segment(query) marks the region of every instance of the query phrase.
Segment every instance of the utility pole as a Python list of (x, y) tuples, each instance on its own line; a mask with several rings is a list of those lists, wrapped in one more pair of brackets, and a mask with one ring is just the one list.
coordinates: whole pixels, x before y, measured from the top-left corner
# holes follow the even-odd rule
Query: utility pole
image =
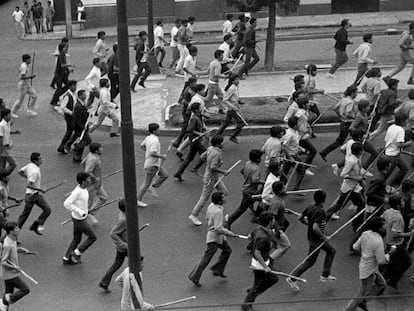
[(66, 36), (67, 38), (71, 38), (72, 36), (72, 23), (71, 4), (71, 0), (65, 0), (65, 12), (66, 30)]
[[(153, 1), (151, 0), (147, 0), (147, 20), (148, 36), (148, 40), (149, 48), (152, 48), (154, 45), (154, 29), (153, 24), (154, 26), (153, 17)], [(148, 62), (151, 68), (152, 73), (158, 74), (160, 73), (156, 57), (155, 56), (155, 51), (153, 48), (150, 54), (149, 53)]]
[(117, 23), (118, 45), (119, 79), (121, 106), (121, 118), (122, 150), (123, 177), (125, 201), (126, 205), (126, 218), (128, 242), (128, 260), (130, 272), (134, 274), (142, 290), (142, 283), (139, 273), (142, 270), (140, 258), (140, 243), (138, 227), (137, 197), (136, 188), (135, 153), (134, 146), (133, 125), (131, 113), (130, 77), (129, 60), (129, 49), (128, 32), (127, 9), (126, 0), (117, 0)]

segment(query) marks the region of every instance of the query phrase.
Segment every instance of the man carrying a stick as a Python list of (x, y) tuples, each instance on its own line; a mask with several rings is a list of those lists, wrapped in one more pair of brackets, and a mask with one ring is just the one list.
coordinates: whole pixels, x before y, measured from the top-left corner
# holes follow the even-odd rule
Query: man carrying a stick
[[(17, 247), (17, 239), (20, 229), (16, 222), (7, 222), (5, 228), (7, 235), (4, 241), (1, 258), (1, 276), (4, 280), (5, 284), (5, 294), (1, 300), (0, 298), (0, 311), (7, 311), (10, 304), (13, 304), (28, 294), (31, 291), (24, 281), (19, 277), (21, 269), (18, 262)], [(15, 287), (18, 291), (14, 292)]]
[[(329, 243), (329, 237), (325, 235), (326, 218), (326, 214), (323, 208), (323, 205), (326, 199), (326, 194), (324, 190), (315, 191), (314, 198), (314, 204), (305, 209), (302, 213), (299, 219), (301, 222), (308, 226), (307, 235), (309, 246), (308, 254), (313, 254), (309, 256), (305, 262), (295, 269), (292, 273), (293, 276), (300, 276), (315, 264), (319, 254), (319, 249), (317, 252), (313, 253), (316, 248), (320, 247), (326, 254), (322, 274), (320, 277), (320, 282), (335, 281), (336, 277), (331, 275), (331, 269), (336, 251)], [(300, 291), (296, 281), (291, 278), (287, 278), (286, 280), (290, 287), (295, 291)], [(319, 246), (323, 243), (322, 247)]]
[(42, 211), (37, 220), (36, 219), (28, 229), (39, 235), (43, 235), (43, 232), (45, 229), (43, 225), (51, 213), (51, 209), (43, 197), (40, 193), (46, 193), (46, 190), (41, 189), (41, 177), (40, 166), (43, 162), (43, 160), (40, 153), (35, 152), (30, 155), (31, 162), (19, 170), (18, 174), (23, 177), (27, 178), (27, 182), (25, 200), (25, 205), (23, 210), (19, 217), (17, 222), (20, 229), (21, 229), (29, 216), (31, 212), (34, 205), (36, 204)]

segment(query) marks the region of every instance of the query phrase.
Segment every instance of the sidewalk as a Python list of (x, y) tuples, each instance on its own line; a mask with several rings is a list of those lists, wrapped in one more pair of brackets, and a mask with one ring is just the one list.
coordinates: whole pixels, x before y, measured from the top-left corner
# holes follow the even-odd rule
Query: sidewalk
[[(276, 23), (276, 29), (279, 30), (291, 31), (300, 28), (313, 28), (338, 27), (341, 20), (345, 18), (349, 19), (354, 27), (383, 26), (395, 26), (392, 28), (402, 29), (406, 28), (406, 24), (413, 20), (414, 15), (414, 11), (393, 11), (391, 12), (379, 12), (361, 13), (339, 14), (323, 15), (301, 16), (277, 16)], [(204, 21), (196, 22), (194, 28), (195, 31), (194, 40), (208, 36), (220, 37), (222, 21)], [(105, 31), (108, 37), (116, 37), (116, 25), (110, 27), (94, 28), (86, 29), (80, 32), (78, 23), (72, 26), (73, 38), (86, 39), (95, 38), (98, 31)], [(58, 40), (65, 36), (65, 25), (56, 25), (54, 33), (36, 34), (26, 36), (23, 40)], [(136, 35), (140, 30), (147, 30), (146, 25), (129, 25), (129, 32), (130, 36)], [(258, 18), (258, 30), (267, 30), (268, 18)], [(167, 22), (164, 26), (165, 33), (168, 37), (173, 24)]]

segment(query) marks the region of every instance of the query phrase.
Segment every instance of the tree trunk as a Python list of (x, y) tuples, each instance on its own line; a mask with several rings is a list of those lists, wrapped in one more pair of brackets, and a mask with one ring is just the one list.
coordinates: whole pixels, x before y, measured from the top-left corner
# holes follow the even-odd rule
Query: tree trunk
[(274, 63), (274, 59), (275, 37), (276, 15), (276, 0), (269, 0), (269, 19), (267, 31), (266, 47), (265, 52), (265, 70), (268, 71), (273, 71)]

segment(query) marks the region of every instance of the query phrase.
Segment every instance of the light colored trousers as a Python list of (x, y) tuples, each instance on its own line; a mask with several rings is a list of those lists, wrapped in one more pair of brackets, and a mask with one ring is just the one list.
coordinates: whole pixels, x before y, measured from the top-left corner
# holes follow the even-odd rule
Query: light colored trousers
[(91, 133), (99, 127), (103, 122), (106, 117), (110, 118), (112, 120), (111, 133), (118, 133), (119, 131), (119, 122), (118, 118), (114, 112), (110, 111), (107, 113), (100, 113), (99, 112), (97, 121), (90, 127), (89, 132), (90, 133)]
[(31, 109), (33, 108), (37, 100), (37, 95), (33, 88), (28, 84), (24, 84), (20, 82), (18, 84), (19, 97), (11, 109), (12, 113), (16, 114), (17, 112), (20, 108), (27, 94), (28, 96), (29, 94), (29, 101), (28, 108)]
[(412, 78), (414, 78), (414, 57), (412, 56), (411, 55), (409, 51), (402, 51), (400, 54), (400, 62), (397, 66), (389, 75), (389, 77), (393, 77), (404, 69), (407, 63), (413, 64), (410, 76)]
[(96, 212), (93, 212), (89, 214), (96, 215), (98, 209), (99, 209), (106, 203), (108, 196), (105, 190), (102, 186), (103, 185), (97, 186), (94, 185), (88, 189), (89, 193), (89, 203), (88, 201), (89, 210), (96, 209)]
[[(149, 187), (151, 186), (155, 188), (159, 188), (164, 181), (168, 178), (168, 172), (162, 166), (159, 168), (156, 166), (150, 166), (152, 167), (145, 168), (145, 179), (138, 192), (137, 196), (137, 200), (141, 201)], [(154, 178), (158, 173), (158, 177), (157, 179), (153, 184), (152, 182)]]
[(280, 259), (287, 251), (291, 246), (291, 245), (290, 241), (288, 237), (283, 231), (279, 231), (280, 233), (280, 237), (276, 237), (277, 249), (274, 250), (270, 255), (270, 256), (273, 260)]
[[(209, 179), (203, 178), (203, 186), (201, 195), (198, 201), (194, 207), (192, 211), (192, 215), (197, 217), (201, 211), (203, 207), (207, 204), (210, 199), (212, 193), (214, 189), (214, 185), (215, 185), (218, 179), (217, 178)], [(227, 197), (228, 193), (228, 190), (223, 182), (221, 181), (216, 187), (217, 190), (223, 192)]]
[(187, 49), (186, 45), (181, 44), (177, 44), (178, 49), (180, 57), (177, 63), (176, 70), (177, 71), (182, 71), (183, 69), (185, 59), (189, 54), (188, 47)]

